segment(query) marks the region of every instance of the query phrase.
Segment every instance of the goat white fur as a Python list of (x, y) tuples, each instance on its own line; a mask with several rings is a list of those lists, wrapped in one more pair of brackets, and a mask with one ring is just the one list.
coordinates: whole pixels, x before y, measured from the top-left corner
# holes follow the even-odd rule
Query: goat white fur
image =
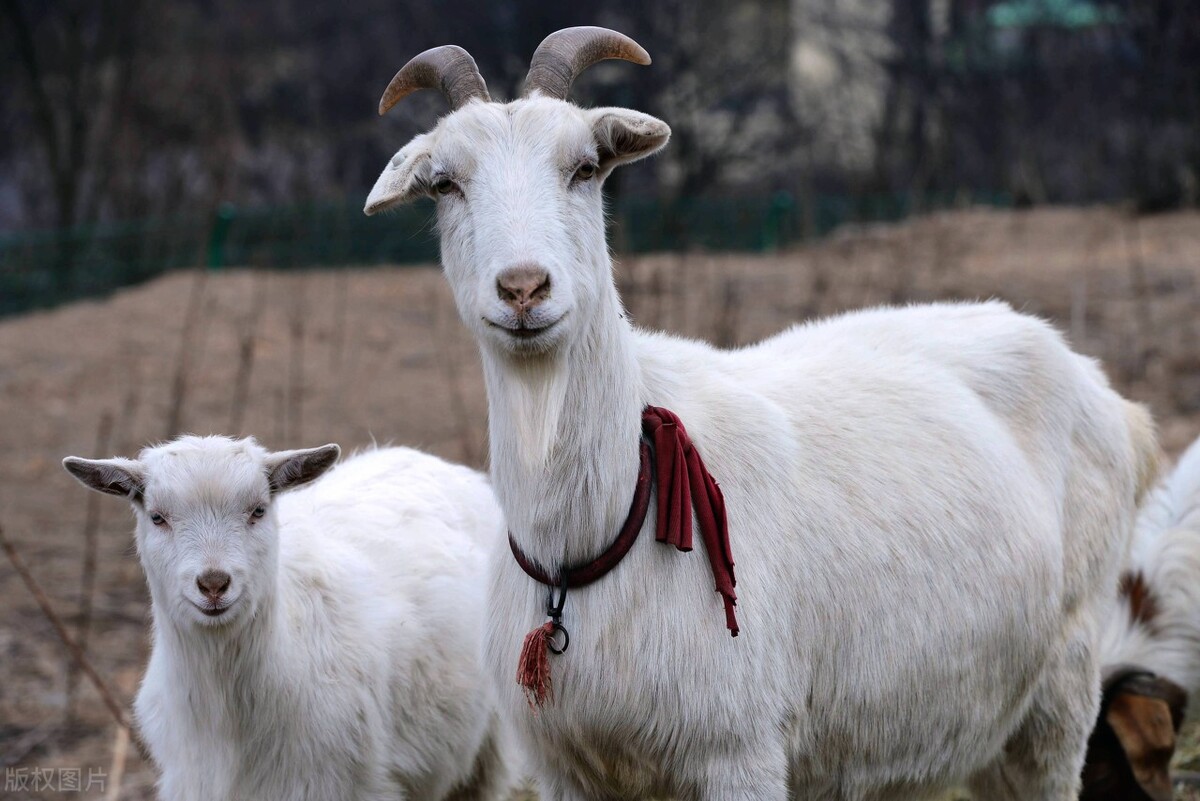
[(1200, 439), (1190, 446), (1169, 476), (1149, 495), (1138, 517), (1132, 549), (1122, 584), (1126, 591), (1119, 595), (1119, 607), (1105, 628), (1102, 650), (1105, 665), (1137, 665), (1177, 684), (1189, 694), (1189, 717), (1196, 717), (1200, 695)]
[[(496, 722), (494, 694), (479, 662), (486, 555), (496, 539), (501, 517), (484, 475), (413, 450), (387, 447), (354, 456), (306, 488), (280, 494), (282, 490), (315, 479), (337, 460), (338, 446), (271, 454), (252, 440), (189, 436), (143, 451), (137, 461), (66, 459), (65, 467), (90, 488), (131, 498), (137, 521), (135, 539), (153, 599), (153, 652), (134, 708), (139, 729), (161, 774), (159, 797), (173, 801), (293, 801), (439, 799), (460, 787), (458, 798), (501, 798), (508, 761)], [(229, 575), (229, 587), (216, 602), (205, 597), (197, 579), (211, 569)]]
[[(1156, 447), (1147, 413), (1115, 395), (1094, 363), (1073, 353), (1049, 326), (997, 302), (868, 311), (790, 330), (757, 346), (731, 351), (631, 327), (619, 302), (605, 240), (600, 182), (615, 167), (665, 145), (670, 130), (660, 120), (625, 109), (586, 109), (536, 94), (507, 104), (469, 101), (397, 153), (368, 198), (368, 214), (428, 193), (436, 196), (443, 264), (462, 318), (480, 343), (488, 397), (492, 478), (512, 533), (527, 557), (551, 571), (593, 559), (610, 543), (626, 517), (637, 475), (641, 409), (649, 403), (676, 411), (724, 492), (737, 574), (739, 638), (729, 638), (705, 556), (655, 544), (653, 505), (639, 540), (612, 574), (568, 595), (563, 621), (571, 635), (569, 651), (551, 658), (556, 701), (534, 714), (513, 679), (524, 634), (545, 621), (547, 592), (499, 548), (491, 564), (486, 657), (547, 801), (659, 797), (715, 801), (917, 799), (965, 781), (981, 799), (1073, 800), (1098, 701), (1100, 617), (1112, 607), (1118, 568), (1126, 552), (1140, 483), (1147, 481)], [(520, 312), (501, 283), (514, 266), (545, 271), (539, 301)]]

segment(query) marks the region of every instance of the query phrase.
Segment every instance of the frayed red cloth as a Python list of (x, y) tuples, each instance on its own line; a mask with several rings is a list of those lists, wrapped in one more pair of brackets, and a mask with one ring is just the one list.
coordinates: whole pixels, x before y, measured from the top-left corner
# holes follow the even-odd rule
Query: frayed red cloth
[(678, 416), (663, 407), (646, 406), (642, 414), (643, 431), (654, 447), (658, 495), (656, 539), (686, 552), (692, 550), (692, 514), (693, 508), (714, 577), (716, 591), (722, 595), (726, 614), (726, 624), (732, 636), (738, 636), (739, 630), (734, 609), (736, 603), (734, 563), (728, 535), (725, 505), (719, 486), (707, 470)]
[(555, 632), (553, 620), (548, 622), (526, 634), (518, 664), (517, 681), (525, 691), (527, 700), (531, 708), (536, 709), (542, 707), (547, 700), (553, 701), (553, 692), (549, 659), (549, 643)]

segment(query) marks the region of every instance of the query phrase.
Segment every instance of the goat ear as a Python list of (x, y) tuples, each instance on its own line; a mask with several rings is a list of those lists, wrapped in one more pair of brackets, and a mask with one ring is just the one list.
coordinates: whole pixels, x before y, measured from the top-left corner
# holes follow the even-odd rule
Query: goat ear
[(668, 125), (655, 117), (635, 111), (621, 108), (601, 108), (591, 111), (593, 132), (597, 146), (601, 171), (606, 173), (616, 166), (648, 156), (665, 146), (671, 133)]
[(323, 474), (335, 464), (340, 454), (340, 447), (335, 444), (328, 444), (317, 448), (284, 451), (271, 454), (266, 460), (268, 479), (273, 494), (311, 482)]
[(376, 182), (368, 196), (363, 212), (368, 216), (416, 200), (427, 193), (430, 165), (429, 134), (423, 134), (416, 137), (407, 145), (395, 154)]
[(1105, 715), (1105, 720), (1117, 736), (1135, 778), (1147, 795), (1155, 801), (1171, 801), (1173, 794), (1168, 765), (1174, 753), (1176, 738), (1175, 714), (1170, 702), (1162, 698), (1148, 696), (1120, 690), (1112, 700)]
[(122, 458), (94, 460), (71, 456), (62, 460), (63, 467), (73, 476), (88, 488), (100, 492), (126, 498), (135, 502), (140, 502), (145, 487), (145, 477), (141, 464), (133, 460)]

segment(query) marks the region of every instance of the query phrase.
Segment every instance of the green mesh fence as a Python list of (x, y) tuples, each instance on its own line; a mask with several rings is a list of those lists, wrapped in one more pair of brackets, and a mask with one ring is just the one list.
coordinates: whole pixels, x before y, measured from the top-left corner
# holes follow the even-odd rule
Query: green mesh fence
[[(259, 208), (222, 207), (212, 214), (82, 226), (74, 229), (0, 234), (0, 316), (102, 294), (176, 268), (204, 265), (213, 270), (228, 266), (282, 269), (387, 264), (419, 264), (435, 262), (438, 256), (432, 204), (423, 203), (373, 217), (363, 216), (360, 200)], [(766, 251), (790, 246), (806, 238), (821, 235), (846, 222), (901, 220), (915, 209), (911, 197), (899, 195), (855, 197), (822, 195), (806, 205), (785, 192), (762, 198), (686, 199), (672, 202), (638, 198), (623, 199), (610, 206), (610, 243), (620, 253), (685, 250)], [(962, 203), (964, 198), (921, 197), (921, 211)], [(1008, 205), (1008, 197), (998, 195), (969, 197), (969, 202)]]

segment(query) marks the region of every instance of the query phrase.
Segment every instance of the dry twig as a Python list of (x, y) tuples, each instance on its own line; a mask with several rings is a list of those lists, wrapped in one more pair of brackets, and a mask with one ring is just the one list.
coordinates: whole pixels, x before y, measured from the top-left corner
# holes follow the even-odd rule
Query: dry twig
[[(142, 400), (142, 387), (143, 362), (140, 358), (134, 357), (129, 368), (129, 377), (126, 387), (126, 392), (121, 402), (119, 416), (113, 429), (109, 447), (130, 450), (137, 449), (142, 443), (134, 438), (134, 425)], [(97, 457), (102, 454), (97, 452)]]
[(130, 730), (123, 726), (118, 726), (114, 740), (113, 755), (108, 776), (108, 785), (103, 801), (114, 801), (118, 799), (126, 765), (130, 741)]
[(119, 726), (129, 728), (123, 708), (115, 699), (111, 691), (90, 663), (77, 643), (68, 633), (61, 619), (53, 609), (47, 596), (31, 574), (13, 545), (7, 537), (2, 526), (0, 526), (0, 543), (14, 568), (22, 579), (47, 619), (82, 671), (93, 684), (105, 705)]
[(724, 280), (713, 331), (713, 342), (721, 348), (731, 348), (738, 342), (738, 332), (739, 314), (741, 302), (741, 292), (736, 278), (730, 277)]
[(183, 422), (183, 410), (186, 402), (187, 382), (191, 368), (194, 347), (193, 343), (204, 299), (207, 274), (203, 269), (197, 269), (190, 291), (181, 336), (179, 353), (176, 362), (177, 367), (172, 386), (172, 393), (168, 413), (165, 436), (170, 439), (180, 432)]
[[(87, 493), (87, 502), (83, 532), (84, 547), (81, 572), (79, 610), (76, 632), (76, 638), (81, 653), (87, 654), (93, 610), (97, 553), (97, 536), (101, 515), (101, 496), (97, 493)], [(79, 673), (77, 663), (69, 662), (67, 667), (66, 720), (75, 719)], [(94, 452), (98, 457), (106, 454), (109, 448), (113, 425), (112, 413), (103, 412), (98, 425)]]
[(1130, 380), (1139, 380), (1145, 378), (1149, 364), (1156, 355), (1152, 337), (1154, 324), (1152, 309), (1152, 301), (1142, 248), (1140, 225), (1136, 217), (1131, 222), (1131, 232), (1126, 232), (1125, 245), (1129, 260), (1129, 266), (1133, 292), (1134, 311), (1138, 329), (1137, 336), (1133, 349)]
[(19, 763), (32, 751), (59, 731), (62, 722), (56, 717), (47, 719), (18, 737), (5, 754), (0, 759), (0, 768), (6, 768)]
[(303, 439), (302, 411), (305, 388), (304, 369), (305, 324), (308, 312), (305, 276), (301, 276), (294, 279), (291, 305), (289, 311), (289, 360), (287, 398), (287, 436), (289, 441), (298, 442)]
[(249, 389), (256, 352), (258, 324), (263, 315), (263, 311), (267, 297), (267, 275), (263, 270), (254, 274), (253, 281), (254, 285), (248, 310), (242, 320), (239, 342), (239, 355), (238, 366), (234, 381), (228, 430), (230, 434), (239, 434), (241, 431), (249, 395)]

